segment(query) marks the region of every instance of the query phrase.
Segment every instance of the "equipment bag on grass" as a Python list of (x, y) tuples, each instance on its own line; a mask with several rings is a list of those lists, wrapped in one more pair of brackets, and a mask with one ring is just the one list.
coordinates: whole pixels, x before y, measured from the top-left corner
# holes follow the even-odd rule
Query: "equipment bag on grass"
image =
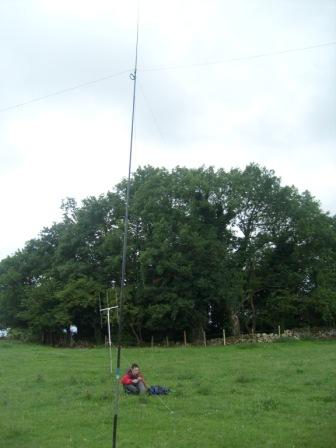
[(155, 386), (150, 386), (147, 391), (149, 395), (167, 395), (170, 391), (170, 389), (164, 386), (158, 385), (153, 385)]

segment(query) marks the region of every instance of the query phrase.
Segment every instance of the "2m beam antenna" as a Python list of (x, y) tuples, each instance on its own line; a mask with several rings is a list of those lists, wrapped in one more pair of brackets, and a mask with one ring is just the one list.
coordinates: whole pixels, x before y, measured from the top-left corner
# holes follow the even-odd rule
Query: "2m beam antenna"
[(132, 163), (133, 139), (134, 128), (135, 108), (137, 74), (138, 48), (139, 26), (139, 6), (138, 6), (136, 38), (135, 55), (134, 71), (130, 74), (130, 78), (133, 82), (133, 95), (132, 108), (131, 129), (128, 172), (127, 189), (124, 224), (123, 247), (121, 277), (121, 283), (118, 312), (119, 310), (117, 346), (117, 357), (115, 381), (114, 413), (113, 421), (112, 448), (116, 448), (117, 428), (119, 409), (119, 402), (120, 388), (119, 384), (121, 359), (121, 341), (123, 325), (123, 312), (124, 290), (126, 282), (126, 267), (127, 245), (128, 225), (130, 190), (130, 186)]
[(100, 313), (105, 312), (107, 313), (107, 318), (108, 336), (109, 353), (110, 367), (110, 372), (112, 375), (112, 347), (111, 336), (110, 317), (110, 311), (114, 309), (118, 309), (118, 306), (111, 306), (113, 307), (109, 307), (101, 309), (100, 308)]

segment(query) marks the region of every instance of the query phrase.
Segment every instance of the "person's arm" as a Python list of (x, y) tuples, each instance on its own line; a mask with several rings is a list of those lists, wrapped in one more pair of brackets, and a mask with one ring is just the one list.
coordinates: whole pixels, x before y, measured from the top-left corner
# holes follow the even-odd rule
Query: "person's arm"
[(139, 374), (139, 378), (138, 376), (139, 380), (140, 380), (142, 381), (146, 388), (148, 388), (147, 384), (141, 372)]
[(124, 385), (128, 385), (133, 384), (133, 380), (131, 378), (128, 374), (126, 374), (122, 376), (121, 383)]

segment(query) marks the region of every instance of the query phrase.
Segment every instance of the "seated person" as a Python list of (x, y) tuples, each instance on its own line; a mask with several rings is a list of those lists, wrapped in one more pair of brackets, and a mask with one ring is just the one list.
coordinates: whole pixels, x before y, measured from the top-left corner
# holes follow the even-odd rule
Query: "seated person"
[(145, 381), (143, 377), (137, 364), (133, 363), (128, 371), (122, 376), (121, 381), (126, 392), (132, 394), (143, 394), (147, 391), (147, 386)]

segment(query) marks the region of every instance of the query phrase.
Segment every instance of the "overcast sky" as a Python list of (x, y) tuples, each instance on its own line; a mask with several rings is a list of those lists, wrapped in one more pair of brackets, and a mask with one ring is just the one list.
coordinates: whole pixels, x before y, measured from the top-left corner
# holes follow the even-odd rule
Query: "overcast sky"
[[(274, 170), (284, 184), (295, 185), (301, 192), (307, 189), (320, 201), (323, 210), (336, 214), (336, 44), (336, 0), (168, 0), (141, 0), (140, 8), (139, 65), (133, 171), (140, 165), (198, 167), (202, 165), (228, 169), (255, 162)], [(1, 81), (0, 86), (0, 181), (1, 206), (0, 237), (0, 259), (22, 248), (28, 239), (37, 237), (42, 228), (60, 219), (60, 206), (63, 198), (74, 197), (79, 201), (88, 196), (106, 193), (127, 174), (133, 82), (129, 78), (134, 62), (137, 2), (106, 0), (0, 0)], [(56, 96), (51, 94), (96, 80), (101, 80)], [(44, 96), (49, 98), (30, 102)]]

